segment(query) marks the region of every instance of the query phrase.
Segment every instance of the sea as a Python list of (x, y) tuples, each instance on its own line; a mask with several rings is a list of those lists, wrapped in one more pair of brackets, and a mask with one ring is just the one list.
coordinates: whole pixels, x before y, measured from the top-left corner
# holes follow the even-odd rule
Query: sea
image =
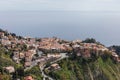
[(94, 11), (0, 11), (0, 28), (1, 28), (10, 32), (17, 33), (15, 34), (19, 35), (38, 38), (49, 37), (56, 37), (68, 40), (74, 40), (78, 39), (83, 40), (87, 38), (94, 38), (98, 41), (106, 45), (107, 46), (116, 45), (120, 45), (120, 12)]

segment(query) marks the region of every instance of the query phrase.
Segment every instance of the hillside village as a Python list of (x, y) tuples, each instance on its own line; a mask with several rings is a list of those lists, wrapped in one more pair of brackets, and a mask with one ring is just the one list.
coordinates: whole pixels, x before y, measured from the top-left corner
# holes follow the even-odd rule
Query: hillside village
[[(32, 38), (28, 37), (16, 36), (16, 34), (12, 33), (7, 32), (9, 31), (5, 31), (1, 29), (0, 30), (0, 45), (5, 48), (6, 51), (10, 52), (10, 56), (13, 61), (17, 64), (20, 64), (24, 66), (24, 70), (27, 70), (37, 65), (39, 65), (41, 67), (47, 64), (48, 63), (54, 62), (49, 66), (45, 69), (47, 69), (51, 70), (49, 71), (60, 70), (61, 67), (56, 62), (58, 62), (56, 60), (60, 60), (70, 55), (76, 55), (77, 57), (90, 58), (91, 58), (94, 53), (97, 56), (103, 55), (104, 52), (108, 51), (111, 55), (113, 59), (114, 60), (119, 63), (120, 61), (120, 56), (115, 53), (114, 51), (110, 50), (104, 46), (100, 44), (94, 43), (86, 43), (81, 41), (83, 40), (68, 41), (62, 40), (60, 39), (55, 37), (51, 38)], [(2, 67), (10, 73), (14, 73), (15, 71), (15, 70), (14, 66), (11, 65)], [(26, 76), (25, 79), (26, 80), (33, 80), (30, 76)], [(66, 55), (61, 55), (64, 54)], [(32, 79), (27, 79), (30, 78)]]

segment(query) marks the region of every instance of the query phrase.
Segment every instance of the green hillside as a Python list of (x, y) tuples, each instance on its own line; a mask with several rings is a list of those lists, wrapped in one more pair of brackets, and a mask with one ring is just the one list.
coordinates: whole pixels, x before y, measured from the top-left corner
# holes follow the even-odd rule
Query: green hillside
[(13, 33), (9, 33), (0, 29), (0, 80), (120, 80), (120, 46), (112, 46), (108, 48), (104, 46), (104, 45), (92, 38), (91, 39), (89, 38), (83, 41), (80, 40), (68, 41), (57, 38), (30, 38), (26, 38), (19, 36), (15, 36), (17, 35)]
[(56, 71), (52, 72), (49, 73), (50, 76), (54, 77), (55, 80), (119, 80), (120, 78), (120, 64), (114, 63), (110, 58), (104, 59), (101, 57), (100, 57), (94, 61), (90, 62), (86, 61), (82, 61), (81, 59), (74, 60), (70, 59), (65, 59), (59, 62), (60, 66), (62, 67), (61, 70)]

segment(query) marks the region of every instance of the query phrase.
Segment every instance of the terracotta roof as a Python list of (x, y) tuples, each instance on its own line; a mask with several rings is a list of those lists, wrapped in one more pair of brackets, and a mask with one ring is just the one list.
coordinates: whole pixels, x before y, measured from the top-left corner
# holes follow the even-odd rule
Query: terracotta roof
[(35, 80), (31, 77), (33, 76), (26, 76), (24, 80)]

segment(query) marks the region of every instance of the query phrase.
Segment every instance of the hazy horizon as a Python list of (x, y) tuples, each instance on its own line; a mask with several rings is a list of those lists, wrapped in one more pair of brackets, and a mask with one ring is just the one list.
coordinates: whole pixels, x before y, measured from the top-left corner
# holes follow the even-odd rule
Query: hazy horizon
[(5, 29), (9, 30), (8, 31), (16, 33), (18, 35), (36, 37), (51, 37), (55, 36), (61, 38), (69, 40), (80, 39), (84, 40), (86, 38), (94, 38), (107, 46), (112, 45), (119, 45), (120, 43), (120, 39), (118, 35), (119, 33), (120, 35), (119, 29), (120, 31), (120, 25), (119, 20), (120, 22), (120, 16), (119, 12), (114, 13), (106, 12), (90, 12), (72, 11), (27, 11), (9, 12), (9, 10), (6, 14), (6, 10), (5, 12), (1, 12), (0, 15), (1, 19), (0, 20), (0, 28)]
[(120, 32), (120, 1), (118, 0), (0, 0), (0, 28), (5, 29), (9, 30), (8, 31), (16, 33), (18, 35), (26, 36), (39, 37), (49, 37), (56, 36), (61, 38), (70, 40), (77, 39), (94, 38), (107, 46), (115, 44), (116, 45), (120, 45), (120, 40), (119, 36)]

